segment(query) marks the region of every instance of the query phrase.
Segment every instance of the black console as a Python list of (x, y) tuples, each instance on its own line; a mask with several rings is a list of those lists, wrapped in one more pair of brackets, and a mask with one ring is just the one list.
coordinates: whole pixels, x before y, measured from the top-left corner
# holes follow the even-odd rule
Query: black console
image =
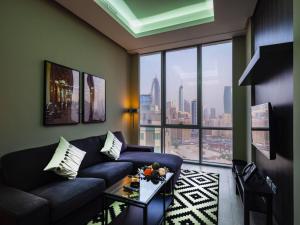
[(236, 183), (236, 194), (240, 195), (242, 202), (244, 206), (244, 225), (250, 225), (249, 216), (249, 212), (254, 211), (263, 213), (267, 214), (267, 225), (272, 225), (272, 203), (274, 192), (274, 188), (272, 188), (273, 183), (268, 179), (265, 178), (257, 169), (256, 164), (252, 163), (247, 164), (245, 161), (237, 160), (233, 160), (233, 172), (235, 177)]

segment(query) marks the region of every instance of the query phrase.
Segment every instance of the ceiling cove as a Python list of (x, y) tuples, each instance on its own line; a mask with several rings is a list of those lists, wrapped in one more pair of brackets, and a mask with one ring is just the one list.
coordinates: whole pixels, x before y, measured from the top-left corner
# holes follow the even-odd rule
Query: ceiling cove
[(102, 8), (106, 12), (116, 21), (128, 31), (133, 37), (137, 38), (161, 33), (207, 23), (214, 21), (214, 4), (213, 0), (191, 0), (187, 1), (179, 0), (174, 0), (170, 1), (164, 0), (153, 0), (149, 1), (133, 0), (94, 0), (96, 4)]

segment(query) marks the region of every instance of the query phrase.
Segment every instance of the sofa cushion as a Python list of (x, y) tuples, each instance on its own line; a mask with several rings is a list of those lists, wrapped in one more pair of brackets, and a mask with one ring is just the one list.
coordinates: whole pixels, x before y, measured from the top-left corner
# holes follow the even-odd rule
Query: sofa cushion
[(165, 166), (169, 168), (172, 172), (175, 172), (180, 169), (181, 166), (183, 161), (180, 157), (175, 155), (169, 154), (164, 154), (148, 152), (129, 152), (129, 151), (121, 154), (119, 159), (117, 160), (120, 161), (128, 161), (133, 163), (134, 164), (134, 168), (135, 170), (138, 168), (143, 166), (152, 164), (154, 162), (159, 162), (161, 166)]
[(57, 221), (77, 209), (78, 209), (101, 195), (101, 194), (105, 189), (105, 182), (103, 179), (93, 178), (77, 178), (73, 180), (66, 180), (58, 182), (51, 183), (31, 191), (31, 193), (41, 197), (48, 200), (50, 206), (51, 212), (51, 221)]
[(52, 158), (48, 164), (44, 169), (44, 171), (52, 171), (61, 176), (70, 179), (75, 179), (81, 163), (86, 153), (87, 152), (83, 151), (72, 145), (62, 137), (60, 137), (60, 141), (58, 146)]
[(104, 145), (105, 139), (103, 142), (103, 136), (107, 137), (105, 136), (107, 135), (100, 135), (102, 136), (97, 136), (80, 139), (76, 140), (70, 141), (71, 144), (80, 149), (86, 152), (86, 154), (80, 166), (80, 168), (85, 168), (96, 164), (101, 162), (110, 161), (109, 157), (108, 157), (101, 153), (100, 152), (101, 149)]
[(128, 144), (126, 150), (124, 151), (135, 152), (154, 152), (154, 147), (152, 146), (146, 146), (136, 145)]
[(121, 143), (122, 141), (122, 144), (121, 153), (125, 151), (127, 147), (127, 144), (123, 135), (121, 131), (116, 131), (112, 133), (117, 137), (117, 138)]
[(48, 201), (45, 199), (27, 192), (17, 189), (6, 186), (0, 186), (0, 225), (9, 225), (13, 224), (24, 225), (49, 225), (50, 211)]
[(106, 162), (100, 163), (90, 167), (80, 170), (78, 176), (81, 177), (90, 177), (101, 178), (105, 180), (106, 182), (106, 186), (110, 186), (127, 175), (131, 174), (133, 170), (133, 164), (130, 162), (117, 162), (113, 161), (115, 162)]
[(38, 187), (42, 185), (62, 179), (62, 178), (52, 172), (48, 171), (42, 171), (51, 159), (58, 144), (48, 145), (49, 146), (38, 147), (20, 151), (13, 152), (6, 155), (1, 158), (2, 169), (3, 175), (3, 182), (8, 185), (22, 190), (27, 191)]
[[(121, 153), (125, 151), (127, 147), (127, 144), (123, 135), (121, 131), (117, 131), (113, 132), (113, 133), (122, 144)], [(101, 134), (100, 139), (103, 144), (103, 147), (106, 139), (106, 136), (108, 135), (104, 134), (106, 135), (102, 135)]]
[(120, 142), (117, 138), (112, 132), (108, 131), (105, 143), (103, 148), (102, 148), (100, 152), (106, 155), (112, 159), (114, 160), (118, 159), (121, 151), (122, 146), (122, 142)]

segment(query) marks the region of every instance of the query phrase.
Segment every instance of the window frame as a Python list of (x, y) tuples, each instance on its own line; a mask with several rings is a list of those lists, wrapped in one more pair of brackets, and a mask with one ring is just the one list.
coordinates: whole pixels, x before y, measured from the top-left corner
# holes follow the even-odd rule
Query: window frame
[[(199, 64), (202, 64), (197, 60), (202, 59), (198, 57), (201, 55), (201, 51), (202, 45), (198, 45), (194, 46), (191, 46), (173, 49), (169, 49), (164, 51), (164, 72), (163, 76), (165, 80), (164, 79), (164, 84), (166, 84), (167, 75), (166, 72), (166, 54), (167, 52), (171, 52), (195, 48), (196, 50), (196, 56), (197, 64), (196, 68), (197, 72), (196, 78), (197, 84), (196, 97), (197, 95), (197, 109), (198, 111), (199, 101), (199, 91), (199, 84), (201, 81), (201, 77), (199, 77)], [(167, 128), (186, 128), (190, 126), (193, 127), (198, 127), (199, 123), (198, 119), (199, 115), (197, 111), (197, 123), (196, 125), (192, 124), (183, 124), (177, 123), (179, 124), (166, 123), (166, 107), (167, 99), (166, 101), (167, 94), (166, 96), (167, 86), (165, 85), (163, 86), (162, 86), (164, 90), (164, 96), (162, 104), (164, 104), (164, 113), (162, 116), (164, 120), (164, 126), (171, 126)], [(174, 126), (181, 126), (179, 127), (172, 127)]]
[[(215, 162), (203, 161), (203, 151), (202, 140), (203, 130), (227, 130), (232, 131), (232, 137), (234, 132), (233, 125), (233, 120), (230, 127), (218, 127), (202, 126), (202, 67), (202, 47), (205, 46), (213, 45), (231, 42), (232, 44), (232, 39), (228, 39), (226, 40), (220, 41), (202, 44), (170, 49), (148, 53), (140, 54), (138, 58), (138, 72), (139, 94), (139, 102), (140, 100), (140, 81), (141, 77), (140, 62), (140, 58), (144, 56), (157, 54), (161, 54), (161, 72), (160, 76), (161, 80), (161, 116), (160, 114), (161, 121), (160, 125), (144, 125), (140, 124), (140, 117), (138, 123), (138, 129), (143, 128), (159, 128), (161, 132), (160, 147), (161, 145), (160, 153), (166, 153), (165, 138), (165, 130), (169, 128), (186, 129), (194, 129), (198, 130), (199, 140), (199, 155), (198, 160), (188, 160), (184, 159), (184, 163), (189, 163), (201, 165), (211, 165), (225, 167), (230, 167), (232, 164), (219, 163)], [(166, 53), (170, 51), (189, 49), (190, 48), (197, 48), (197, 125), (189, 124), (167, 124), (166, 121), (166, 57)], [(233, 154), (234, 147), (232, 138), (232, 153)], [(137, 135), (140, 142), (140, 130)], [(233, 78), (231, 82), (231, 88), (233, 85)], [(233, 108), (233, 100), (232, 102), (232, 110)], [(232, 101), (234, 96), (231, 96)], [(233, 119), (233, 113), (231, 115)]]
[[(162, 78), (163, 76), (162, 71), (163, 73), (162, 66), (163, 68), (162, 59), (162, 51), (158, 51), (156, 52), (147, 53), (143, 54), (139, 54), (138, 59), (138, 81), (139, 87), (138, 87), (139, 105), (139, 112), (138, 123), (138, 127), (148, 127), (157, 128), (161, 128), (162, 124), (162, 109), (163, 111), (162, 103), (163, 105), (162, 98), (162, 85), (163, 87)], [(161, 62), (160, 81), (161, 97), (161, 105), (160, 121), (160, 125), (156, 125), (150, 124), (152, 125), (146, 124), (141, 124), (140, 121), (141, 117), (140, 116), (141, 109), (140, 111), (141, 103), (140, 105), (141, 87), (141, 78), (140, 73), (141, 75), (140, 60), (141, 56), (156, 55), (156, 54), (160, 54)]]

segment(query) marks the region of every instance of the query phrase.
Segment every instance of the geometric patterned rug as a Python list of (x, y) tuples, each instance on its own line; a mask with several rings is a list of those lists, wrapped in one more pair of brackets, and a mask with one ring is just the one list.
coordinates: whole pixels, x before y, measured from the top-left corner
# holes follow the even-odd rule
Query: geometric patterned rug
[(219, 186), (219, 174), (211, 173), (206, 173), (188, 170), (182, 170), (179, 178), (175, 186), (175, 193), (174, 204), (169, 209), (167, 213), (167, 224), (172, 225), (190, 225), (194, 224), (209, 225), (218, 225), (218, 208)]
[[(181, 174), (175, 186), (174, 197), (174, 203), (168, 210), (166, 216), (166, 225), (218, 225), (218, 210), (219, 188), (219, 174), (199, 172), (191, 170), (181, 170)], [(115, 202), (109, 207), (108, 223), (109, 222), (123, 211), (126, 207), (125, 203)], [(101, 222), (92, 221), (87, 225), (101, 225)]]

